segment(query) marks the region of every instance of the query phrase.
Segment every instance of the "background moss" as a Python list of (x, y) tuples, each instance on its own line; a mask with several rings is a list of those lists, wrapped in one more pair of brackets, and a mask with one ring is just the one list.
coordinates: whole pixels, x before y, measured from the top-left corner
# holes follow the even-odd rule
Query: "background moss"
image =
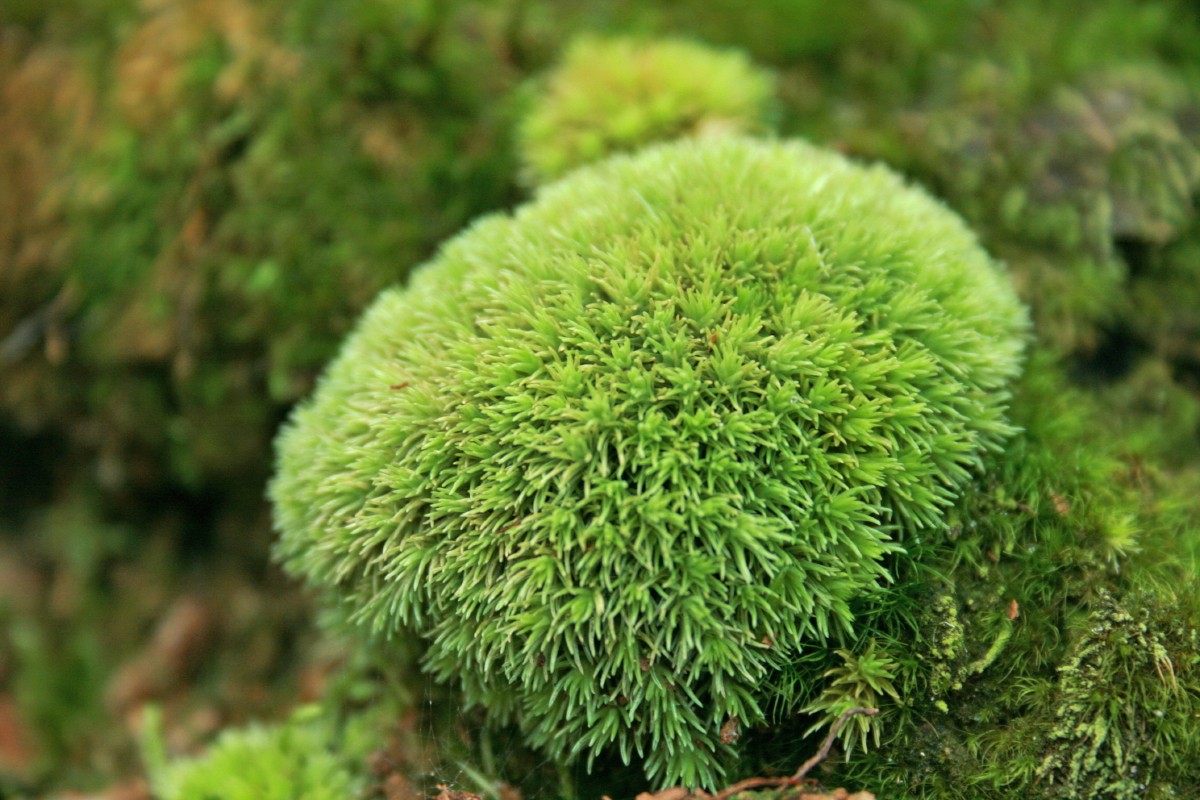
[(688, 136), (767, 133), (773, 101), (773, 77), (767, 71), (753, 67), (742, 52), (716, 50), (691, 41), (674, 39), (582, 38), (575, 42), (538, 88), (534, 86), (528, 109), (522, 114), (517, 131), (521, 157), (529, 182), (538, 183), (554, 179), (580, 166), (617, 153), (630, 152), (657, 142)]

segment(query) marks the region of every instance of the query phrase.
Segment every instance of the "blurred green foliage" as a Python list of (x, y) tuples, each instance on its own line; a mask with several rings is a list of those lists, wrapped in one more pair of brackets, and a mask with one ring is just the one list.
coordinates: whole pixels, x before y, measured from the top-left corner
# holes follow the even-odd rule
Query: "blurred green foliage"
[(552, 180), (578, 167), (616, 153), (627, 153), (652, 144), (685, 136), (713, 136), (769, 132), (775, 80), (769, 72), (753, 66), (740, 51), (721, 51), (685, 39), (581, 38), (575, 41), (533, 96), (517, 127), (522, 164), (528, 181), (534, 184)]
[(143, 747), (155, 797), (166, 800), (340, 800), (361, 795), (365, 788), (365, 776), (359, 766), (372, 745), (372, 736), (355, 735), (356, 730), (341, 730), (334, 720), (323, 717), (319, 709), (304, 706), (291, 719), (273, 726), (251, 725), (223, 733), (201, 757), (168, 761), (158, 710), (148, 710)]

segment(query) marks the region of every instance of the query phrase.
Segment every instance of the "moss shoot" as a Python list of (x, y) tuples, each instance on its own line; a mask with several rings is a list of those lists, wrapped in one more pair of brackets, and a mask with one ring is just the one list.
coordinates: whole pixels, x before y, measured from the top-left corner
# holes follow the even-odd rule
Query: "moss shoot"
[(651, 779), (713, 786), (730, 751), (719, 731), (732, 717), (749, 726), (766, 720), (772, 674), (804, 650), (831, 644), (855, 625), (851, 604), (889, 584), (889, 558), (916, 536), (935, 536), (962, 486), (1012, 431), (1004, 414), (1025, 338), (1026, 316), (1010, 285), (956, 215), (885, 168), (862, 166), (807, 144), (725, 138), (675, 142), (579, 171), (510, 216), (489, 217), (452, 241), (409, 285), (382, 294), (278, 442), (279, 470), (271, 489), (285, 565), (325, 592), (346, 623), (383, 637), (412, 630), (428, 641), (427, 667), (442, 679), (461, 681), (468, 700), (521, 725), (531, 743), (565, 759), (614, 751), (627, 761), (638, 755)]

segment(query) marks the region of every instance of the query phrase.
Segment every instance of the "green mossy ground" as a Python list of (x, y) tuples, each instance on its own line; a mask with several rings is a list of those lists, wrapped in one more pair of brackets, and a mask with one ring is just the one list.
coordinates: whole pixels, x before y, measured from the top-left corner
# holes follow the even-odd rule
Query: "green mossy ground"
[[(777, 73), (780, 131), (894, 166), (945, 199), (1011, 269), (1037, 323), (1037, 351), (1012, 411), (1024, 433), (957, 508), (956, 535), (935, 542), (854, 637), (797, 665), (795, 678), (838, 671), (797, 703), (787, 726), (741, 731), (763, 756), (737, 773), (789, 772), (818, 746), (820, 710), (873, 695), (885, 710), (818, 771), (823, 783), (872, 790), (881, 798), (1188, 798), (1200, 791), (1197, 565), (1200, 561), (1200, 167), (1200, 21), (1184, 1), (863, 3), (787, 2), (476, 2), (167, 0), (47, 3), (13, 0), (0, 13), (0, 624), (0, 794), (21, 797), (100, 787), (137, 777), (141, 705), (162, 705), (168, 751), (194, 754), (221, 729), (255, 718), (286, 720), (288, 708), (324, 695), (327, 708), (357, 710), (409, 688), (416, 699), (381, 738), (366, 784), (435, 792), (439, 779), (494, 797), (500, 779), (532, 796), (625, 796), (649, 788), (611, 765), (561, 774), (539, 756), (507, 746), (512, 731), (490, 731), (421, 678), (386, 677), (397, 654), (379, 653), (332, 682), (325, 676), (344, 646), (316, 640), (306, 600), (266, 564), (270, 531), (262, 500), (273, 432), (369, 301), (476, 216), (523, 199), (513, 130), (527, 82), (555, 62), (574, 33), (672, 33), (742, 50)], [(172, 642), (172, 624), (198, 636), (203, 615), (218, 619), (198, 656)]]

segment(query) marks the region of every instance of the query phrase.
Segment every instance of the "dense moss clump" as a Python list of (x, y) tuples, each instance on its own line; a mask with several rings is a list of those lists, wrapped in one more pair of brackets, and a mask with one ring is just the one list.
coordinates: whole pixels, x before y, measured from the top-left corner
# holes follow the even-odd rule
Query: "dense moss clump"
[(470, 701), (522, 724), (531, 742), (563, 758), (612, 750), (628, 761), (636, 751), (652, 778), (711, 785), (720, 777), (721, 727), (732, 718), (750, 726), (765, 719), (773, 669), (852, 627), (851, 604), (889, 582), (888, 558), (917, 537), (943, 529), (943, 513), (987, 453), (1011, 433), (1004, 411), (1022, 347), (1026, 316), (1012, 289), (955, 215), (884, 168), (866, 168), (804, 143), (765, 143), (733, 138), (680, 141), (578, 172), (511, 216), (487, 218), (454, 241), (404, 289), (383, 294), (279, 440), (279, 473), (272, 487), (284, 563), (322, 589), (347, 621), (377, 635), (413, 629), (429, 640), (428, 667), (443, 679), (460, 679)]
[(629, 38), (601, 39), (585, 36), (571, 46), (519, 127), (521, 154), (529, 181), (540, 182), (558, 177), (571, 169), (617, 152), (628, 152), (655, 142), (682, 136), (721, 133), (753, 133), (767, 130), (775, 83), (770, 73), (752, 65), (745, 55), (736, 51), (722, 51), (691, 41), (670, 39), (640, 40)]

